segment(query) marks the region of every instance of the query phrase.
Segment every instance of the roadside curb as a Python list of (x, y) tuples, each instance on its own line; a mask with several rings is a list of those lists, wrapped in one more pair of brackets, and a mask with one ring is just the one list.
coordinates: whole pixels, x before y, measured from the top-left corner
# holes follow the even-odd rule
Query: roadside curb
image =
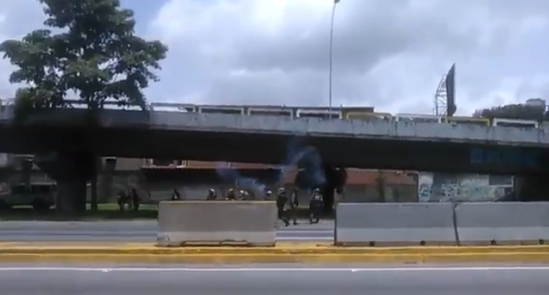
[(125, 247), (117, 246), (45, 246), (41, 247), (33, 246), (8, 246), (0, 247), (0, 263), (22, 263), (26, 262), (59, 263), (65, 262), (78, 263), (103, 263), (107, 262), (128, 263), (188, 263), (211, 264), (278, 263), (312, 263), (316, 264), (347, 263), (448, 263), (495, 262), (549, 263), (549, 246), (507, 246), (475, 247), (407, 247), (373, 248), (320, 246), (314, 247), (284, 247), (262, 248), (228, 247), (189, 247), (165, 248), (132, 244)]
[(163, 264), (245, 264), (268, 263), (295, 263), (318, 264), (352, 264), (356, 263), (367, 264), (400, 264), (445, 263), (488, 263), (492, 262), (507, 263), (549, 263), (549, 253), (503, 253), (488, 254), (484, 253), (460, 254), (343, 254), (221, 254), (214, 255), (208, 254), (171, 255), (137, 254), (15, 254), (0, 254), (0, 263), (84, 263), (88, 264), (101, 263), (140, 263)]
[(59, 255), (63, 254), (86, 255), (201, 255), (205, 254), (212, 255), (409, 255), (413, 254), (424, 255), (459, 255), (510, 253), (549, 253), (549, 246), (490, 246), (484, 247), (480, 246), (464, 247), (348, 247), (338, 247), (320, 244), (316, 245), (303, 245), (268, 247), (206, 246), (200, 247), (196, 246), (178, 247), (158, 247), (151, 244), (136, 244), (100, 246), (57, 245), (47, 246), (15, 245), (0, 247), (0, 255), (20, 254), (41, 255)]

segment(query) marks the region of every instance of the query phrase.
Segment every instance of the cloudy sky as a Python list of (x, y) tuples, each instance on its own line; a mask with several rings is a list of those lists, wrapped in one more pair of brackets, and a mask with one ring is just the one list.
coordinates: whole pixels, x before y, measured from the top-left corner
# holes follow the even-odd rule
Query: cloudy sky
[[(459, 114), (469, 114), (476, 108), (523, 101), (532, 97), (549, 98), (549, 0), (341, 0), (337, 7), (334, 27), (333, 100), (335, 105), (360, 106), (375, 106), (378, 111), (414, 113), (432, 113), (435, 90), (442, 76), (455, 61), (457, 65), (457, 102)], [(329, 31), (333, 0), (124, 0), (122, 5), (135, 10), (138, 22), (138, 32), (145, 38), (162, 39), (171, 49), (160, 73), (161, 80), (146, 91), (150, 101), (160, 101), (212, 104), (255, 104), (328, 105)], [(4, 1), (0, 7), (0, 39), (19, 38), (28, 31), (40, 27), (44, 18), (37, 0)], [(12, 96), (16, 87), (6, 81), (11, 69), (8, 62), (2, 61), (0, 65), (0, 97)]]

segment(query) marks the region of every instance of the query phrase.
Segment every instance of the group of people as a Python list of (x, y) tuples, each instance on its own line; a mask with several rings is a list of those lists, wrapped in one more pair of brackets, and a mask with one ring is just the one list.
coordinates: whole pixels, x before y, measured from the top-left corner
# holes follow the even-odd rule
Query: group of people
[[(299, 191), (295, 187), (288, 198), (285, 188), (279, 188), (276, 197), (276, 203), (278, 210), (278, 219), (282, 220), (286, 226), (290, 226), (290, 219), (292, 220), (294, 225), (297, 225), (297, 219), (299, 203)], [(309, 221), (311, 224), (319, 222), (323, 209), (324, 204), (322, 195), (320, 189), (316, 188), (312, 192), (309, 199)], [(268, 199), (272, 198), (272, 192), (267, 190), (266, 197)]]
[[(299, 199), (299, 190), (295, 187), (288, 196), (284, 187), (280, 187), (277, 192), (276, 197), (273, 197), (272, 191), (268, 190), (264, 193), (264, 200), (275, 200), (278, 211), (278, 219), (282, 220), (286, 226), (290, 226), (290, 220), (297, 226)], [(126, 191), (120, 191), (118, 194), (118, 204), (121, 211), (130, 210), (135, 211), (139, 210), (141, 199), (138, 192), (135, 188), (131, 188)], [(315, 188), (311, 193), (309, 200), (309, 220), (311, 224), (319, 222), (323, 209), (324, 204), (323, 197), (319, 188)], [(241, 190), (237, 192), (233, 189), (228, 189), (225, 200), (231, 201), (244, 200), (251, 200), (255, 199), (253, 194), (245, 190)], [(208, 191), (207, 200), (218, 200), (217, 191), (211, 187)], [(181, 194), (176, 187), (172, 192), (171, 201), (183, 200)]]
[(134, 211), (138, 211), (140, 206), (141, 200), (139, 194), (135, 188), (131, 188), (127, 191), (122, 190), (118, 193), (117, 204), (118, 202), (119, 210), (121, 211), (125, 211), (126, 207), (130, 210)]
[[(252, 199), (250, 193), (241, 189), (238, 194), (236, 193), (235, 193), (234, 189), (229, 189), (226, 196), (225, 200), (248, 200)], [(215, 189), (211, 188), (208, 190), (208, 194), (206, 198), (208, 200), (218, 200), (217, 193)], [(176, 189), (174, 189), (172, 193), (171, 200), (174, 201), (182, 200), (181, 194), (179, 192), (176, 187)]]
[[(291, 220), (295, 226), (298, 224), (299, 191), (296, 187), (292, 190), (291, 194), (287, 194), (286, 189), (282, 187), (277, 190), (277, 193), (275, 198), (272, 191), (268, 190), (264, 193), (264, 200), (275, 200), (278, 211), (278, 218), (284, 222), (285, 226), (289, 226)], [(323, 195), (318, 187), (311, 192), (309, 200), (309, 221), (311, 224), (319, 222), (323, 209), (324, 204)], [(254, 199), (253, 194), (245, 190), (241, 190), (237, 192), (233, 189), (229, 189), (224, 199), (229, 201), (244, 200), (250, 200)], [(216, 190), (210, 187), (206, 199), (209, 200), (219, 200)], [(177, 189), (173, 189), (171, 200), (176, 201), (182, 199), (181, 195)]]

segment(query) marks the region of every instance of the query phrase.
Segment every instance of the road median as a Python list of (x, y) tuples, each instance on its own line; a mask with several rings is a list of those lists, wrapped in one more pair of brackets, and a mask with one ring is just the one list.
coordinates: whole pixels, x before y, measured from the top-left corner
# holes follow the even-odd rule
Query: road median
[(170, 248), (158, 247), (151, 244), (138, 244), (134, 243), (118, 244), (85, 245), (76, 243), (39, 244), (35, 243), (1, 243), (0, 248), (0, 263), (64, 263), (103, 263), (107, 262), (120, 263), (150, 263), (173, 264), (186, 263), (209, 264), (283, 263), (305, 263), (312, 264), (348, 263), (468, 263), (490, 262), (513, 263), (549, 263), (549, 246), (506, 246), (476, 247), (336, 247), (328, 244), (298, 243), (280, 243), (275, 247), (178, 247)]

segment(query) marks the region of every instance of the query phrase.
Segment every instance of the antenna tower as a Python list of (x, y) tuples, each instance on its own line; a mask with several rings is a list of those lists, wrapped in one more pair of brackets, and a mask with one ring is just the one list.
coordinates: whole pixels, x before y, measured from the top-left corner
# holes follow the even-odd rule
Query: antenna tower
[(440, 81), (435, 93), (434, 100), (434, 107), (433, 112), (435, 116), (446, 116), (448, 96), (446, 88), (446, 81), (447, 75), (444, 75)]

